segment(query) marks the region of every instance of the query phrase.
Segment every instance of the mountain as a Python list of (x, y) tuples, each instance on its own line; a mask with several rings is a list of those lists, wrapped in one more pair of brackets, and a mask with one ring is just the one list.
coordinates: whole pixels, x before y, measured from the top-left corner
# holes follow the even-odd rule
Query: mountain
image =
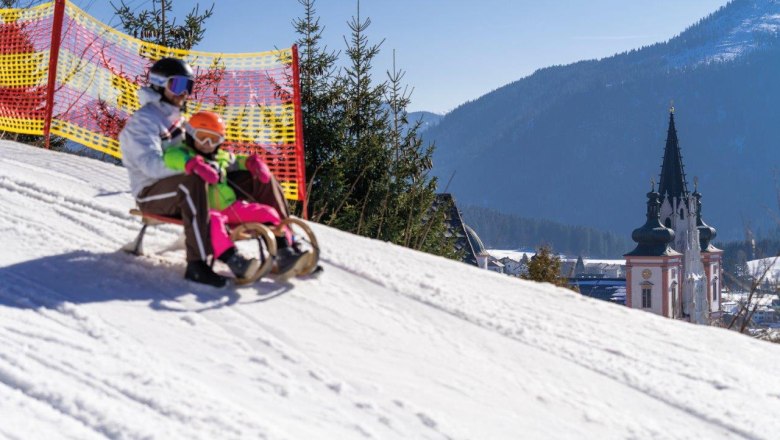
[(443, 117), (443, 115), (431, 112), (425, 111), (418, 111), (416, 112), (409, 112), (407, 116), (410, 124), (414, 124), (418, 121), (422, 122), (420, 127), (419, 134), (429, 129), (439, 123), (439, 122)]
[[(520, 438), (593, 439), (775, 438), (780, 427), (780, 379), (775, 371), (780, 361), (780, 346), (718, 328), (695, 326), (582, 296), (568, 290), (499, 275), (467, 265), (312, 224), (321, 245), (324, 272), (319, 278), (280, 284), (268, 281), (241, 288), (213, 289), (183, 281), (184, 257), (182, 250), (135, 258), (117, 250), (136, 235), (141, 223), (127, 213), (132, 203), (125, 169), (96, 160), (0, 141), (0, 383), (0, 438), (49, 439), (159, 438), (214, 439), (497, 439)], [(178, 238), (179, 228), (165, 225), (147, 232), (146, 250), (160, 249)]]
[(456, 108), (423, 134), (426, 140), (437, 142), (433, 173), (445, 182), (456, 172), (449, 189), (461, 203), (492, 208), (502, 212), (610, 230), (629, 237), (632, 229), (644, 223), (644, 194), (649, 190), (651, 178), (658, 179), (668, 123), (668, 110), (672, 101), (690, 192), (698, 176), (705, 220), (717, 228), (721, 239), (742, 238), (746, 222), (765, 229), (774, 222), (768, 208), (776, 212), (775, 168), (780, 161), (778, 114), (780, 94), (780, 42), (777, 31), (780, 21), (780, 3), (768, 0), (735, 0), (669, 41), (602, 59), (546, 68)]

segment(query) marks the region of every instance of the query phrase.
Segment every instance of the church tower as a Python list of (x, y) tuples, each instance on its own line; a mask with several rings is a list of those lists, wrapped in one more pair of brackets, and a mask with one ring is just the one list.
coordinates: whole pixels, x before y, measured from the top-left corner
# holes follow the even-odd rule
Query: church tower
[[(658, 196), (660, 206), (658, 214), (661, 225), (672, 232), (672, 238), (668, 241), (672, 251), (682, 256), (679, 271), (670, 270), (670, 274), (674, 272), (678, 274), (673, 284), (669, 284), (668, 295), (672, 305), (664, 316), (705, 324), (720, 311), (721, 267), (722, 251), (709, 244), (716, 234), (715, 229), (704, 223), (701, 217), (701, 195), (698, 191), (698, 181), (693, 194), (689, 193), (674, 118), (674, 108), (671, 107), (669, 117), (669, 124), (660, 177)], [(635, 250), (626, 255), (628, 267), (632, 260), (639, 265), (636, 253), (642, 244), (634, 238), (639, 244)], [(633, 290), (642, 287), (627, 280), (627, 304)], [(650, 209), (648, 204), (648, 222)], [(631, 307), (638, 308), (632, 302)]]
[(670, 318), (679, 318), (681, 314), (680, 287), (682, 279), (683, 255), (671, 248), (670, 244), (675, 238), (676, 232), (660, 223), (660, 194), (656, 191), (654, 182), (648, 195), (646, 223), (633, 231), (632, 238), (637, 244), (636, 248), (626, 255), (626, 306), (644, 310)]

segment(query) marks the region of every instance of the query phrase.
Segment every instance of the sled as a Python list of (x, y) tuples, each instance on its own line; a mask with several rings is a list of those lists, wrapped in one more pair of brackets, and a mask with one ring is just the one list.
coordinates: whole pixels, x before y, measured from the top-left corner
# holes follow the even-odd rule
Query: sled
[[(295, 246), (302, 252), (308, 251), (308, 258), (296, 273), (288, 274), (290, 276), (303, 276), (313, 274), (322, 269), (318, 266), (319, 256), (319, 245), (313, 232), (306, 223), (296, 217), (289, 217), (277, 226), (269, 226), (259, 223), (249, 222), (229, 227), (230, 238), (237, 246), (240, 241), (256, 240), (257, 244), (256, 258), (261, 262), (260, 268), (253, 274), (244, 278), (235, 278), (235, 284), (240, 285), (250, 284), (272, 273), (275, 268), (274, 261), (277, 252), (276, 237), (285, 235), (284, 227), (288, 227), (295, 239)], [(136, 255), (143, 255), (143, 238), (148, 227), (164, 224), (182, 225), (182, 219), (142, 212), (138, 209), (131, 209), (129, 214), (141, 217), (143, 225), (137, 237), (122, 248), (126, 252)]]

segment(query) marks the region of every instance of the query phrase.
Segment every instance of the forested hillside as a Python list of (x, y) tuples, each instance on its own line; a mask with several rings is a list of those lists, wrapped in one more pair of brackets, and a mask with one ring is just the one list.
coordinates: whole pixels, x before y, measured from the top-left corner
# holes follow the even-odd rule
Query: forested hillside
[(579, 255), (595, 258), (620, 258), (634, 247), (629, 238), (587, 227), (566, 225), (548, 220), (535, 219), (501, 213), (491, 209), (469, 206), (464, 206), (462, 212), (465, 222), (475, 229), (486, 246), (500, 249), (537, 248), (541, 245), (550, 245), (555, 252), (574, 256)]

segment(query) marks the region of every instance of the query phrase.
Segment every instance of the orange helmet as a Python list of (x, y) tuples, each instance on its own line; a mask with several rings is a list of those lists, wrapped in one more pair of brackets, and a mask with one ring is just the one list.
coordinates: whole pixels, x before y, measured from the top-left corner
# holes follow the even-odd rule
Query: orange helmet
[(202, 129), (208, 130), (218, 134), (224, 138), (226, 131), (223, 119), (216, 113), (209, 111), (200, 111), (191, 116), (189, 123), (190, 127), (195, 131)]
[(218, 114), (208, 111), (200, 111), (191, 116), (186, 127), (188, 134), (196, 141), (194, 145), (196, 149), (204, 153), (209, 154), (216, 150), (225, 141), (225, 125), (222, 119)]

